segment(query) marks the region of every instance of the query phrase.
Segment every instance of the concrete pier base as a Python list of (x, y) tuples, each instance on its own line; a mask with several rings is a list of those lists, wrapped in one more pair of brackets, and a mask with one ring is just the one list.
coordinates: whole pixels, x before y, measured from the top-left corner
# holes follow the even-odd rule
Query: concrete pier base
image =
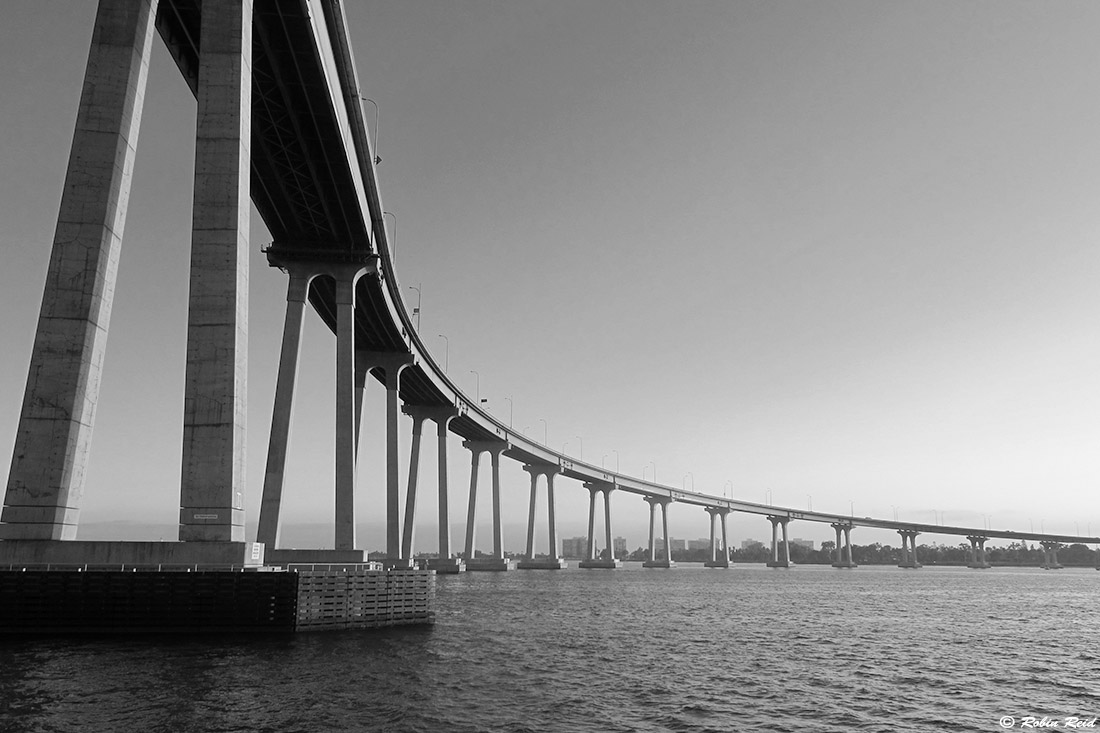
[(367, 561), (365, 551), (361, 550), (305, 549), (273, 549), (267, 551), (265, 561), (267, 565), (284, 567), (291, 564), (327, 565), (362, 564)]
[(488, 558), (477, 558), (473, 560), (465, 560), (466, 572), (485, 571), (507, 571), (514, 570), (516, 566), (514, 561), (508, 559)]
[(537, 559), (523, 559), (516, 564), (517, 569), (525, 570), (529, 569), (544, 570), (555, 570), (568, 568), (568, 563), (564, 560), (560, 558), (541, 558)]
[(729, 568), (731, 563), (727, 560), (723, 560), (719, 559), (717, 560), (711, 560), (704, 562), (704, 567), (711, 568)]
[(427, 560), (427, 568), (434, 571), (438, 574), (458, 574), (466, 571), (466, 565), (465, 561), (459, 558), (433, 558)]
[(670, 568), (675, 567), (676, 563), (668, 560), (648, 560), (643, 562), (643, 568)]
[(0, 542), (0, 567), (44, 567), (48, 565), (81, 566), (109, 566), (122, 565), (140, 567), (154, 567), (162, 565), (183, 566), (228, 566), (253, 568), (265, 565), (265, 549), (263, 543), (229, 542), (167, 542), (9, 540)]
[(612, 560), (606, 559), (594, 559), (592, 560), (583, 560), (578, 563), (578, 568), (589, 569), (616, 569), (622, 567), (622, 561), (617, 559)]
[(834, 562), (830, 565), (835, 568), (844, 568), (853, 569), (859, 567), (854, 562), (844, 561), (839, 562)]
[(904, 561), (900, 563), (896, 566), (900, 568), (917, 569), (923, 567), (919, 562), (909, 561)]
[(767, 567), (772, 568), (788, 568), (793, 567), (794, 563), (786, 560), (776, 560), (774, 561), (769, 561), (766, 563)]

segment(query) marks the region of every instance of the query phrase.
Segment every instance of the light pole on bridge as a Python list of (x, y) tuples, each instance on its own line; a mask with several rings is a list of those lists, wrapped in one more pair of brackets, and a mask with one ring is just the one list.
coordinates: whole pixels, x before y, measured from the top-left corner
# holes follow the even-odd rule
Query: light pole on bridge
[(480, 378), (479, 373), (475, 370), (470, 370), (470, 373), (475, 375), (476, 393), (476, 399), (479, 404), (481, 403), (480, 392)]
[(416, 317), (416, 328), (419, 333), (420, 328), (421, 310), (422, 300), (421, 283), (416, 286), (409, 286), (409, 289), (415, 290), (418, 294), (418, 300), (417, 305), (412, 314)]
[(511, 397), (506, 397), (502, 398), (509, 402), (509, 428), (513, 428), (513, 417), (514, 405), (513, 401)]
[(391, 212), (385, 211), (387, 212), (383, 212), (383, 219), (387, 215), (393, 218), (393, 234), (390, 248), (391, 258), (394, 264), (396, 263), (397, 228), (397, 216)]
[(445, 343), (445, 366), (444, 368), (446, 374), (449, 367), (449, 338), (442, 334), (437, 334), (440, 338), (444, 339)]
[(728, 484), (729, 488), (729, 492), (728, 497), (733, 499), (733, 483), (731, 480), (727, 480), (723, 486), (723, 496), (727, 496), (725, 488)]
[(540, 422), (542, 422), (544, 427), (544, 438), (543, 445), (548, 447), (548, 429), (547, 420), (540, 418)]
[(683, 487), (686, 492), (687, 490), (686, 485), (688, 476), (692, 477), (691, 478), (692, 490), (694, 492), (695, 489), (694, 484), (694, 478), (693, 473), (689, 471), (684, 476), (682, 482)]

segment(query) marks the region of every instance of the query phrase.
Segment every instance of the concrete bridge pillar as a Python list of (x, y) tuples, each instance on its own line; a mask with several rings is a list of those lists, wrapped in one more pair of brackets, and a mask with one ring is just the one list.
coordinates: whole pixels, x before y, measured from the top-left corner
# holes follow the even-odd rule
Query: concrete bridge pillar
[[(727, 528), (726, 519), (731, 509), (725, 507), (706, 507), (710, 522), (710, 560), (704, 563), (705, 567), (730, 568), (729, 557), (729, 550), (727, 542)], [(719, 517), (721, 521), (721, 556), (719, 556), (716, 528), (716, 521)]]
[(979, 569), (984, 569), (992, 566), (986, 561), (984, 545), (988, 538), (984, 536), (972, 535), (966, 537), (971, 543), (971, 558), (968, 567)]
[(450, 558), (449, 513), (447, 504), (447, 429), (449, 422), (458, 413), (452, 406), (406, 406), (402, 411), (413, 419), (408, 484), (405, 505), (404, 525), (402, 535), (401, 566), (412, 566), (414, 562), (415, 515), (417, 504), (419, 467), (419, 456), (423, 423), (428, 420), (434, 420), (437, 426), (439, 503), (439, 550), (438, 557), (428, 561), (428, 566), (438, 572), (457, 573), (465, 569), (461, 560)]
[(1062, 569), (1063, 565), (1058, 561), (1057, 552), (1062, 547), (1061, 543), (1054, 541), (1043, 541), (1039, 543), (1044, 548), (1044, 561), (1041, 567), (1044, 569)]
[[(525, 559), (516, 564), (518, 569), (563, 569), (569, 565), (559, 556), (556, 530), (554, 489), (553, 485), (554, 477), (560, 470), (557, 465), (525, 465), (523, 469), (531, 475), (531, 485), (527, 543)], [(548, 545), (548, 558), (536, 560), (534, 543), (535, 531), (535, 521), (538, 479), (540, 475), (545, 477), (547, 485)], [(592, 542), (590, 537), (589, 542), (590, 547)]]
[(248, 303), (248, 256), (249, 252), (252, 25), (252, 0), (213, 0), (203, 3), (201, 15), (202, 46), (199, 59), (194, 193), (184, 401), (179, 540), (184, 541), (244, 541), (244, 517)]
[[(651, 496), (645, 496), (645, 500), (650, 506), (649, 558), (643, 563), (643, 567), (652, 568), (669, 568), (675, 565), (671, 557), (671, 542), (668, 529), (667, 507), (673, 501), (671, 497)], [(656, 558), (655, 526), (656, 510), (657, 506), (661, 506), (665, 552), (665, 560), (660, 560)]]
[(365, 254), (359, 263), (319, 261), (300, 257), (294, 250), (273, 243), (267, 252), (269, 263), (289, 273), (287, 304), (257, 535), (257, 540), (271, 549), (277, 548), (281, 519), (281, 502), (285, 487), (285, 473), (290, 441), (304, 313), (310, 286), (318, 277), (330, 278), (335, 285), (337, 316), (335, 427), (335, 546), (338, 551), (354, 550), (356, 546), (354, 496), (357, 468), (358, 421), (354, 398), (355, 374), (354, 316), (357, 285), (360, 277), (377, 271), (377, 257)]
[(101, 0), (97, 13), (64, 185), (0, 522), (0, 540), (72, 540), (76, 537), (126, 215), (158, 3), (154, 0)]
[[(614, 557), (614, 549), (610, 507), (610, 494), (616, 488), (613, 484), (598, 482), (584, 483), (584, 487), (590, 491), (590, 505), (588, 537), (586, 558), (578, 566), (582, 568), (607, 568), (611, 569), (621, 567), (622, 561)], [(608, 559), (597, 556), (594, 532), (597, 497), (602, 491), (603, 499), (605, 526), (605, 542), (608, 549)]]
[[(463, 446), (471, 451), (471, 471), (465, 553), (466, 567), (467, 571), (480, 570), (497, 570), (504, 571), (514, 569), (514, 564), (503, 557), (503, 538), (500, 499), (500, 481), (499, 470), (501, 453), (509, 447), (505, 441), (464, 441)], [(478, 467), (480, 456), (482, 452), (488, 452), (491, 458), (492, 472), (493, 552), (492, 558), (484, 559), (475, 558), (476, 500), (478, 488)]]
[[(771, 558), (767, 564), (768, 567), (790, 568), (793, 564), (790, 559), (788, 535), (787, 526), (790, 520), (787, 516), (768, 516), (767, 519), (771, 522), (772, 526)], [(780, 525), (782, 528), (782, 539), (783, 557), (780, 558), (778, 535)]]
[[(401, 528), (399, 472), (399, 397), (401, 372), (413, 363), (413, 356), (407, 353), (393, 352), (376, 352), (361, 350), (356, 355), (363, 363), (368, 372), (379, 371), (383, 377), (387, 393), (386, 408), (386, 549), (388, 562), (398, 563), (401, 555)], [(354, 404), (349, 393), (349, 405)]]
[(898, 530), (902, 540), (902, 554), (899, 566), (903, 568), (920, 568), (921, 566), (917, 558), (915, 539), (920, 534), (915, 530)]
[(852, 524), (845, 522), (840, 522), (831, 524), (835, 531), (836, 537), (835, 559), (831, 566), (838, 568), (853, 568), (857, 567), (853, 561), (850, 534)]

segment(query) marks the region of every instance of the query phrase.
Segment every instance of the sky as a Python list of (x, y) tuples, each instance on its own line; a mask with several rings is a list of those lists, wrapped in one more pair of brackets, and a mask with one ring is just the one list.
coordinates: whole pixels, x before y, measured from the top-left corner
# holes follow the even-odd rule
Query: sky
[[(807, 2), (558, 0), (422, 2), (358, 0), (346, 4), (354, 49), (371, 128), (377, 142), (382, 200), (396, 220), (397, 272), (410, 307), (422, 297), (422, 337), (461, 388), (486, 398), (493, 414), (568, 454), (674, 487), (817, 511), (1001, 529), (1100, 534), (1094, 491), (1100, 481), (1100, 341), (1097, 336), (1100, 200), (1098, 3), (1092, 2)], [(83, 510), (81, 536), (91, 538), (104, 521), (143, 523), (136, 532), (172, 538), (178, 503), (195, 102), (158, 39), (152, 63)], [(93, 1), (15, 0), (0, 31), (0, 290), (5, 316), (0, 323), (0, 477), (6, 479), (95, 11)], [(331, 541), (333, 337), (312, 317), (307, 326), (288, 481), (284, 542)], [(271, 239), (255, 214), (252, 229), (247, 508), (253, 524), (259, 503), (287, 282), (258, 252)], [(364, 548), (382, 548), (384, 394), (376, 387), (367, 397), (358, 515)], [(506, 549), (523, 549), (529, 479), (516, 463), (504, 464)], [(559, 537), (584, 534), (588, 492), (563, 478), (556, 483)], [(634, 548), (646, 542), (648, 507), (635, 495), (613, 496), (614, 529)], [(464, 532), (469, 457), (452, 438), (450, 467), (454, 545)], [(434, 550), (435, 451), (422, 455), (419, 549)], [(707, 537), (707, 517), (698, 507), (671, 507), (672, 537)], [(734, 515), (731, 542), (768, 536), (764, 519)], [(830, 540), (829, 526), (794, 523), (791, 536)], [(853, 542), (899, 544), (893, 532), (857, 530)], [(488, 510), (479, 511), (479, 547), (489, 547)]]

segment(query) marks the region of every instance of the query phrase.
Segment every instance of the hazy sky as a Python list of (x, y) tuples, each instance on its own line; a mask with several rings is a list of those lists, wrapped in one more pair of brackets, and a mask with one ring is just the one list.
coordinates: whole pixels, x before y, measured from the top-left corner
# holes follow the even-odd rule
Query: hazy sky
[[(397, 218), (397, 269), (411, 304), (423, 290), (422, 334), (443, 362), (446, 334), (450, 375), (472, 394), (476, 378), (496, 415), (522, 429), (574, 455), (649, 478), (721, 496), (730, 481), (736, 497), (791, 506), (900, 519), (1028, 530), (1100, 532), (1094, 497), (1100, 478), (1100, 342), (1097, 337), (1100, 216), (1100, 93), (1100, 5), (1095, 2), (740, 2), (587, 0), (419, 2), (353, 0), (347, 7), (363, 91), (381, 106), (378, 144), (383, 203)], [(177, 519), (195, 103), (158, 39), (150, 79), (86, 495), (84, 520), (132, 519), (173, 524)], [(17, 0), (6, 5), (0, 40), (0, 241), (3, 253), (0, 384), (0, 445), (11, 451), (96, 4), (92, 1)], [(329, 522), (332, 514), (332, 336), (309, 320), (285, 521)], [(257, 519), (286, 281), (258, 252), (269, 238), (257, 217), (253, 226), (248, 519)], [(366, 547), (382, 546), (382, 389), (374, 388), (368, 407), (360, 512)], [(586, 522), (587, 491), (564, 479), (558, 488), (559, 535), (580, 534)], [(616, 495), (616, 533), (642, 545), (648, 508), (638, 497)], [(434, 549), (434, 452), (422, 460), (421, 549)], [(457, 535), (464, 525), (468, 455), (452, 440), (452, 517)], [(528, 477), (510, 462), (505, 471), (508, 522), (525, 522)], [(705, 537), (707, 516), (698, 508), (672, 507), (672, 536)], [(732, 542), (769, 532), (763, 519), (737, 519)], [(853, 541), (899, 544), (896, 534), (859, 530)], [(831, 538), (828, 526), (795, 524), (791, 536)], [(525, 537), (509, 528), (506, 547), (521, 550)]]

